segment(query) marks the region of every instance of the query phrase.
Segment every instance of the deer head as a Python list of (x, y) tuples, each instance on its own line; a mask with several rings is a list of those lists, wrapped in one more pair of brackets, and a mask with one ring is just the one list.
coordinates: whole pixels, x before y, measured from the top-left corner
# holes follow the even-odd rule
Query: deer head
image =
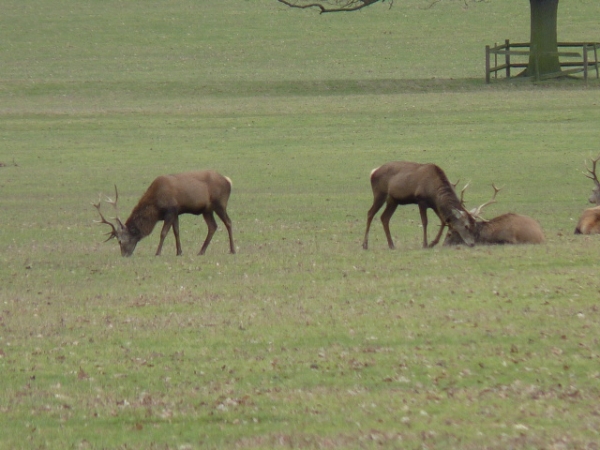
[(455, 208), (453, 208), (452, 213), (455, 220), (447, 224), (451, 232), (454, 231), (458, 233), (466, 245), (471, 246), (475, 245), (475, 238), (473, 234), (476, 223), (474, 219), (469, 212)]
[(589, 173), (584, 175), (594, 181), (595, 185), (589, 198), (589, 202), (600, 206), (600, 182), (596, 174), (596, 167), (597, 163), (600, 159), (600, 155), (596, 159), (592, 159), (592, 169), (589, 168), (586, 160), (586, 168)]
[[(97, 223), (101, 223), (109, 225), (112, 229), (107, 233), (108, 237), (105, 241), (106, 242), (114, 238), (116, 238), (120, 246), (122, 256), (131, 256), (139, 240), (132, 236), (127, 227), (122, 223), (117, 214), (115, 218), (116, 222), (116, 225), (107, 220), (103, 215), (101, 211), (101, 204), (102, 200), (100, 195), (99, 202), (93, 205), (97, 210), (102, 220), (94, 221)], [(114, 209), (118, 212), (117, 204), (118, 200), (118, 191), (115, 184), (115, 199), (113, 200), (109, 197), (105, 197), (105, 202), (113, 205)]]
[(467, 219), (469, 222), (469, 228), (472, 232), (470, 236), (468, 236), (470, 240), (465, 239), (461, 230), (460, 225), (452, 227), (445, 237), (444, 245), (453, 245), (466, 244), (470, 246), (476, 242), (480, 242), (480, 234), (484, 225), (487, 225), (488, 221), (481, 216), (481, 213), (484, 207), (488, 205), (496, 202), (496, 196), (500, 189), (493, 184), (494, 194), (491, 200), (467, 212), (464, 201), (464, 195), (469, 183), (467, 183), (461, 191), (460, 200), (463, 211), (455, 210), (453, 212), (457, 219), (462, 219), (462, 223), (466, 223)]

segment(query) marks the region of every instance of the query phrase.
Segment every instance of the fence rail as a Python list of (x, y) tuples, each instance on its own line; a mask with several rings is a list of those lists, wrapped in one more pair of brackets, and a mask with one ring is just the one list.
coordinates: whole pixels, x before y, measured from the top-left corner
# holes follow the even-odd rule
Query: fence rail
[[(600, 49), (600, 43), (596, 42), (558, 42), (558, 49), (581, 49), (581, 52), (577, 51), (561, 51), (550, 53), (545, 53), (545, 55), (556, 55), (560, 58), (567, 58), (559, 62), (561, 68), (564, 67), (567, 69), (555, 74), (541, 75), (535, 66), (535, 76), (536, 80), (552, 78), (583, 72), (583, 77), (587, 82), (588, 74), (590, 68), (595, 69), (596, 73), (596, 78), (600, 78), (600, 65), (598, 59), (598, 49)], [(498, 78), (498, 73), (504, 71), (506, 78), (511, 78), (511, 68), (518, 68), (523, 69), (529, 66), (529, 60), (523, 61), (520, 57), (529, 57), (531, 53), (530, 43), (511, 43), (506, 39), (504, 44), (496, 44), (494, 47), (486, 46), (486, 83), (490, 84), (492, 73), (494, 78)], [(514, 62), (511, 57), (513, 56), (521, 59), (520, 61)], [(589, 58), (589, 52), (593, 52), (593, 57)], [(568, 58), (577, 58), (576, 60)]]

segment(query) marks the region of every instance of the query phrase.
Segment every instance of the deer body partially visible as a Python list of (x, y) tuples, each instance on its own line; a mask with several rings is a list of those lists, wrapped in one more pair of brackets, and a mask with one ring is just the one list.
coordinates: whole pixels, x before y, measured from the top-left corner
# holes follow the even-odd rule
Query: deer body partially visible
[(398, 205), (417, 204), (419, 208), (423, 229), (423, 247), (428, 247), (427, 234), (427, 209), (433, 209), (442, 222), (442, 228), (430, 246), (434, 246), (439, 240), (443, 227), (447, 225), (459, 234), (467, 244), (472, 245), (474, 241), (471, 230), (474, 221), (463, 207), (453, 188), (442, 169), (433, 164), (423, 164), (401, 161), (387, 163), (375, 169), (371, 173), (370, 180), (374, 198), (373, 203), (367, 214), (367, 222), (363, 245), (364, 250), (368, 248), (368, 236), (371, 223), (375, 215), (383, 205), (387, 203), (381, 219), (389, 248), (393, 249), (394, 245), (389, 228), (389, 222)]
[(585, 209), (582, 214), (575, 229), (574, 234), (600, 234), (600, 183), (596, 174), (596, 168), (597, 164), (600, 159), (600, 156), (592, 160), (592, 169), (588, 167), (586, 161), (586, 167), (589, 173), (586, 177), (590, 178), (594, 183), (594, 187), (588, 201), (599, 206)]
[(586, 209), (582, 214), (575, 229), (574, 234), (600, 234), (600, 205), (595, 207)]
[[(232, 232), (232, 223), (227, 213), (226, 209), (232, 186), (230, 179), (210, 170), (159, 176), (154, 180), (139, 201), (124, 224), (117, 218), (116, 226), (105, 219), (100, 211), (100, 203), (95, 205), (102, 218), (101, 222), (109, 224), (112, 228), (109, 239), (116, 237), (120, 245), (122, 256), (131, 256), (138, 242), (151, 233), (158, 221), (164, 221), (156, 254), (160, 256), (164, 241), (171, 227), (175, 236), (177, 255), (181, 255), (182, 251), (179, 234), (179, 215), (184, 214), (202, 215), (208, 227), (208, 233), (199, 254), (204, 254), (217, 228), (214, 212), (224, 223), (229, 235), (230, 252), (235, 253)], [(114, 202), (115, 208), (118, 198), (118, 192)]]
[[(489, 245), (498, 244), (539, 244), (545, 242), (545, 237), (542, 229), (539, 223), (530, 217), (513, 213), (506, 213), (489, 220), (490, 221), (476, 221), (474, 232), (475, 244), (485, 244)], [(447, 234), (443, 245), (447, 246), (464, 244), (464, 242), (458, 233), (450, 230)]]

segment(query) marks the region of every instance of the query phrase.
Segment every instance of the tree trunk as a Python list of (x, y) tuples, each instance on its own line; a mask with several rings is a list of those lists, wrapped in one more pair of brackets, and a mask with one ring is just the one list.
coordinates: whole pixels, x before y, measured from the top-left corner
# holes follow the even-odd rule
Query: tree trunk
[(531, 51), (528, 67), (525, 71), (524, 75), (537, 77), (546, 75), (559, 73), (561, 71), (558, 54), (557, 37), (557, 16), (559, 0), (530, 0), (531, 20), (531, 39), (530, 37)]

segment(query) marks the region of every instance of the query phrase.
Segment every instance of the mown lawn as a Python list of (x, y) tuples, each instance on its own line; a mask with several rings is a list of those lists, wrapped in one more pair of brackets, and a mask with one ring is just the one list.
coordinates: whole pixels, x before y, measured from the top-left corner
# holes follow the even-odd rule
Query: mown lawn
[[(594, 448), (600, 439), (597, 238), (572, 235), (593, 185), (583, 174), (586, 159), (597, 156), (598, 81), (565, 80), (537, 84), (522, 82), (483, 84), (483, 47), (497, 40), (528, 40), (528, 4), (520, 0), (471, 4), (443, 3), (429, 9), (419, 0), (378, 5), (352, 15), (325, 15), (288, 9), (271, 0), (202, 2), (83, 2), (52, 0), (41, 3), (2, 0), (0, 63), (0, 368), (2, 372), (0, 439), (1, 448), (174, 448), (448, 448), (465, 449)], [(398, 249), (389, 251), (378, 219), (373, 224), (368, 252), (361, 249), (367, 210), (372, 200), (368, 177), (372, 168), (397, 159), (439, 163), (452, 181), (471, 182), (465, 198), (470, 208), (491, 198), (491, 183), (504, 187), (485, 215), (514, 211), (538, 219), (548, 242), (538, 246), (421, 249), (420, 219), (416, 206), (399, 207), (390, 225)], [(169, 234), (161, 257), (154, 257), (159, 231), (142, 241), (131, 258), (121, 258), (116, 242), (103, 243), (105, 231), (91, 203), (119, 188), (119, 216), (124, 219), (156, 175), (211, 167), (234, 179), (229, 207), (238, 254), (228, 255), (227, 235), (222, 225), (204, 257), (196, 256), (207, 230), (201, 218), (185, 216), (180, 220), (184, 255), (176, 258), (174, 238)], [(560, 40), (593, 40), (600, 6), (587, 1), (560, 5)], [(430, 235), (438, 225), (430, 213)]]

